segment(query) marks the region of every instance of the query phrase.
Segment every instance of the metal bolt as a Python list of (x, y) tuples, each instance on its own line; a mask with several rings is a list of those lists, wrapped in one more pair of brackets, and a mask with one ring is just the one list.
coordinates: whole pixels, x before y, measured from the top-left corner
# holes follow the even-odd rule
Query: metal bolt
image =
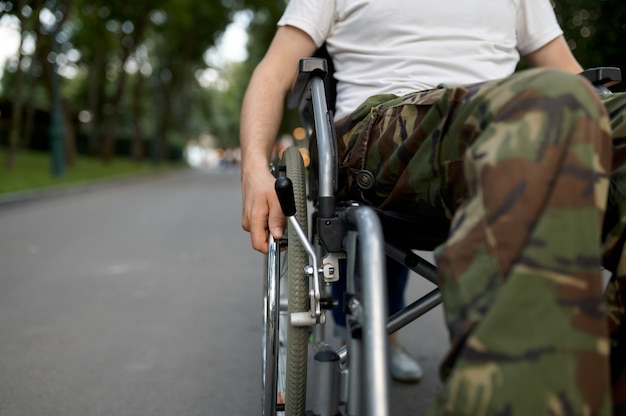
[(357, 173), (356, 180), (357, 184), (361, 189), (365, 190), (370, 189), (374, 186), (375, 182), (375, 180), (374, 175), (370, 172), (366, 170), (362, 170)]

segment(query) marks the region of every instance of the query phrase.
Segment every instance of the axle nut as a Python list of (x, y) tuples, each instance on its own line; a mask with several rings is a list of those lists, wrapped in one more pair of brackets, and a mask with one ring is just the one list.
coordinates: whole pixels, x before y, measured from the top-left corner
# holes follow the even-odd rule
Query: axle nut
[(362, 170), (357, 173), (356, 180), (357, 184), (360, 188), (364, 190), (368, 190), (372, 188), (374, 186), (375, 182), (375, 178), (373, 174), (369, 171), (365, 170)]

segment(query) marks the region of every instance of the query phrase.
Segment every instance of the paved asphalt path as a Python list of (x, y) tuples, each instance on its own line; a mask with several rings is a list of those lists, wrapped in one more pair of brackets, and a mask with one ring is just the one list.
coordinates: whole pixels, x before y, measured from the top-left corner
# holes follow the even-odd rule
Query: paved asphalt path
[[(260, 415), (260, 368), (263, 257), (250, 249), (248, 237), (240, 228), (240, 195), (238, 170), (205, 172), (192, 171), (161, 175), (80, 192), (0, 206), (0, 416), (128, 416)], [(447, 346), (439, 307), (402, 331), (402, 340), (424, 365), (427, 378), (418, 385), (393, 384), (393, 415), (422, 414), (438, 389), (437, 364)], [(411, 280), (407, 296), (425, 292), (431, 288), (417, 278)]]

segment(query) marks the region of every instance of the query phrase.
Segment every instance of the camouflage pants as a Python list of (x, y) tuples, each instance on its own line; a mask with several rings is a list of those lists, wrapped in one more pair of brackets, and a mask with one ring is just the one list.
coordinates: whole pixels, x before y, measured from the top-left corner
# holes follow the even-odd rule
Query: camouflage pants
[[(575, 75), (552, 70), (537, 69), (520, 72), (504, 80), (463, 87), (445, 87), (402, 97), (375, 96), (337, 125), (344, 194), (383, 208), (412, 212), (441, 212), (451, 220), (448, 240), (435, 250), (445, 315), (452, 345), (441, 367), (445, 387), (431, 408), (431, 414), (470, 415), (595, 415), (626, 414), (626, 257), (623, 253), (626, 234), (626, 93), (599, 97), (587, 82)], [(374, 188), (358, 188), (357, 172), (370, 171), (376, 179)], [(601, 266), (612, 272), (612, 281), (604, 291)]]

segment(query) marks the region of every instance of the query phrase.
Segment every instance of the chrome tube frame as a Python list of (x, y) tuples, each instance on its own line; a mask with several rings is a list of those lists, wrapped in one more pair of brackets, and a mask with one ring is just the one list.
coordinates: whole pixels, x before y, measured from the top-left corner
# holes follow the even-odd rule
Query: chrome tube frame
[(366, 206), (350, 207), (344, 215), (349, 227), (358, 230), (358, 250), (359, 271), (362, 300), (362, 328), (364, 375), (364, 401), (365, 414), (369, 416), (389, 416), (389, 390), (390, 378), (388, 364), (389, 353), (388, 348), (386, 322), (387, 298), (385, 280), (385, 262), (383, 234), (379, 218), (372, 208)]
[[(363, 293), (363, 359), (366, 364), (363, 369), (364, 381), (363, 387), (367, 393), (363, 395), (366, 401), (364, 405), (366, 414), (370, 416), (387, 416), (389, 412), (389, 386), (388, 353), (386, 326), (386, 288), (384, 282), (385, 261), (382, 229), (378, 217), (372, 209), (367, 207), (348, 208), (345, 216), (349, 225), (358, 231), (359, 249), (360, 268)], [(311, 93), (317, 139), (319, 166), (319, 198), (334, 197), (334, 158), (330, 120), (327, 119), (328, 112), (323, 79), (315, 75), (311, 80)]]
[(290, 317), (292, 325), (297, 326), (309, 326), (324, 323), (325, 319), (322, 313), (320, 304), (321, 294), (320, 279), (321, 281), (319, 266), (316, 252), (309, 240), (305, 232), (294, 216), (290, 216), (286, 218), (292, 226), (292, 229), (295, 230), (301, 243), (308, 254), (312, 265), (307, 272), (310, 278), (310, 288), (309, 292), (310, 302), (310, 310), (308, 314), (294, 314)]
[(437, 288), (428, 293), (390, 317), (389, 318), (387, 324), (387, 329), (390, 334), (397, 331), (434, 308), (440, 304), (442, 300), (439, 289)]
[(316, 76), (311, 79), (311, 91), (312, 103), (314, 115), (318, 149), (319, 167), (319, 197), (334, 197), (334, 180), (335, 176), (334, 167), (334, 154), (332, 142), (333, 138), (327, 118), (328, 111), (324, 86), (324, 80), (320, 77)]
[(263, 377), (262, 384), (263, 390), (262, 402), (263, 416), (275, 416), (277, 408), (277, 383), (279, 334), (278, 330), (279, 318), (279, 305), (280, 253), (279, 244), (270, 234), (269, 249), (267, 259), (267, 266), (264, 295), (264, 332), (262, 336), (262, 345), (264, 358), (263, 365)]

